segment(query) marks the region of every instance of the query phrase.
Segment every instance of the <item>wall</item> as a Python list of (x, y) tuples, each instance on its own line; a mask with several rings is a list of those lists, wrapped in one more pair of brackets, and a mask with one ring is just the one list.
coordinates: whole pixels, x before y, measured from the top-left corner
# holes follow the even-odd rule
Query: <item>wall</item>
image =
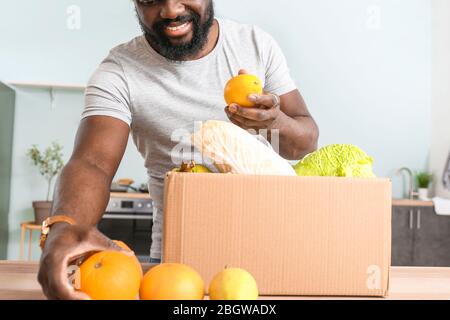
[[(378, 175), (392, 177), (398, 167), (408, 166), (414, 169), (423, 169), (427, 166), (430, 139), (431, 63), (431, 9), (429, 1), (421, 0), (280, 0), (276, 2), (266, 0), (228, 1), (216, 1), (217, 14), (241, 21), (256, 24), (270, 32), (279, 42), (289, 61), (291, 72), (321, 128), (321, 145), (332, 143), (355, 143), (375, 157), (375, 169)], [(47, 82), (85, 83), (94, 68), (114, 45), (127, 40), (139, 33), (130, 1), (40, 0), (39, 7), (31, 0), (2, 3), (0, 13), (0, 34), (2, 38), (2, 49), (0, 53), (0, 79)], [(68, 157), (83, 101), (81, 92), (57, 92), (54, 110), (50, 109), (49, 94), (46, 90), (28, 90), (20, 89), (18, 93), (17, 114), (15, 126), (13, 186), (11, 198), (9, 258), (17, 258), (18, 222), (31, 217), (30, 201), (43, 195), (44, 184), (25, 158), (26, 149), (34, 142), (44, 146), (56, 138), (64, 144)], [(140, 157), (131, 146), (122, 168), (122, 176), (140, 177), (145, 175)], [(77, 5), (81, 12), (81, 30), (68, 30), (66, 9), (73, 4)], [(393, 176), (395, 196), (401, 196), (401, 180)], [(38, 118), (46, 124), (39, 126)]]
[[(273, 19), (273, 2), (257, 0), (248, 1), (229, 0), (215, 2), (220, 15), (259, 25), (273, 34), (282, 46), (289, 60), (292, 72), (312, 111), (321, 125), (322, 137), (321, 143), (348, 142), (359, 144), (376, 158), (376, 169), (379, 175), (390, 176), (397, 167), (406, 165), (418, 169), (425, 168), (430, 136), (430, 54), (431, 29), (430, 2), (425, 0), (321, 0), (315, 1), (301, 0), (297, 1), (281, 0), (277, 2), (277, 19)], [(107, 0), (90, 1), (86, 0), (66, 1), (44, 0), (33, 10), (26, 9), (35, 2), (29, 0), (2, 4), (0, 15), (0, 31), (5, 38), (6, 50), (0, 50), (0, 78), (4, 80), (32, 80), (54, 82), (85, 83), (91, 72), (111, 47), (139, 33), (130, 1), (111, 2)], [(77, 5), (81, 12), (80, 31), (67, 29), (67, 8), (73, 4)], [(19, 20), (14, 17), (26, 11), (26, 19)], [(29, 37), (29, 30), (33, 30), (33, 37)], [(17, 42), (17, 38), (28, 40)]]
[(404, 166), (417, 170), (424, 170), (428, 164), (431, 113), (430, 109), (431, 89), (431, 3), (425, 0), (336, 0), (302, 1), (279, 0), (275, 9), (270, 1), (259, 2), (251, 1), (230, 0), (216, 3), (222, 14), (239, 20), (257, 24), (269, 31), (280, 43), (289, 61), (294, 77), (321, 129), (321, 145), (333, 143), (351, 143), (359, 145), (374, 157), (376, 174), (393, 178), (395, 197), (402, 197), (402, 180), (394, 174), (397, 169)]
[(432, 131), (431, 146), (430, 167), (435, 176), (435, 189), (438, 196), (450, 198), (450, 190), (445, 190), (441, 182), (442, 180), (443, 169), (450, 152), (450, 1), (446, 0), (433, 0), (433, 52), (432, 81), (433, 85), (432, 98)]
[(11, 167), (11, 156), (13, 137), (13, 122), (14, 116), (15, 94), (13, 90), (1, 83), (0, 84), (0, 155), (0, 259), (5, 257), (7, 252), (8, 236), (8, 220), (10, 197)]
[(2, 41), (2, 48), (0, 52), (0, 79), (8, 81), (18, 80), (23, 81), (78, 83), (84, 84), (98, 64), (107, 54), (111, 48), (139, 34), (139, 28), (135, 21), (132, 2), (128, 0), (115, 1), (107, 0), (39, 0), (38, 4), (33, 0), (23, 0), (19, 1), (2, 1), (0, 13), (0, 33)]

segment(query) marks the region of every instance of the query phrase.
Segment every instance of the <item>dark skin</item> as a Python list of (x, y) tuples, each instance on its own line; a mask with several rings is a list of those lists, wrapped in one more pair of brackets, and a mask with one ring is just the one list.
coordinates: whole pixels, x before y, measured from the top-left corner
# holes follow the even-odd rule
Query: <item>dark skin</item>
[[(38, 279), (46, 296), (51, 299), (90, 299), (87, 295), (74, 290), (67, 282), (67, 267), (69, 263), (78, 263), (94, 252), (105, 250), (118, 250), (130, 256), (134, 253), (121, 248), (97, 230), (96, 225), (101, 220), (109, 200), (110, 186), (124, 154), (130, 132), (128, 125), (119, 120), (104, 116), (93, 116), (82, 120), (77, 133), (74, 150), (70, 160), (61, 173), (56, 185), (52, 215), (65, 215), (74, 219), (78, 225), (72, 226), (66, 223), (59, 223), (52, 226), (41, 257)], [(289, 159), (298, 159), (316, 148), (318, 131), (298, 91), (294, 91), (280, 97), (280, 106), (273, 103), (278, 101), (270, 93), (259, 97), (254, 101), (259, 107), (254, 109), (244, 109), (238, 106), (231, 106), (225, 110), (229, 116), (231, 121), (245, 129), (249, 128), (280, 129), (281, 154)], [(161, 19), (174, 19), (190, 10), (204, 17), (209, 0), (160, 0), (151, 5), (143, 5), (135, 1), (138, 15), (149, 29)], [(207, 42), (203, 49), (195, 55), (186, 59), (195, 60), (203, 57), (213, 50), (218, 40), (219, 30), (217, 21), (215, 21), (209, 33)], [(174, 45), (185, 41), (190, 41), (192, 34), (190, 33), (180, 38), (173, 39)]]
[[(269, 141), (270, 139), (270, 131), (279, 130), (280, 155), (286, 159), (291, 160), (298, 160), (317, 149), (318, 135), (318, 127), (310, 114), (304, 101), (299, 91), (295, 90), (279, 97), (273, 94), (267, 93), (260, 95), (250, 95), (248, 99), (256, 105), (254, 108), (245, 108), (234, 103), (224, 109), (231, 122), (246, 130), (252, 129), (257, 131), (262, 129), (269, 130)], [(245, 70), (240, 70), (238, 74), (244, 74), (249, 73)]]
[(59, 223), (52, 226), (41, 257), (38, 279), (46, 296), (50, 299), (90, 299), (87, 295), (76, 291), (67, 284), (67, 264), (95, 251), (110, 250), (122, 251), (127, 254), (133, 254), (123, 250), (96, 229), (96, 225), (101, 220), (109, 200), (111, 182), (119, 165), (125, 151), (130, 131), (128, 125), (121, 121), (108, 117), (97, 116), (84, 119), (80, 124), (72, 157), (59, 176), (55, 191), (53, 213), (55, 215), (68, 215), (76, 221), (77, 226), (71, 226), (65, 223)]

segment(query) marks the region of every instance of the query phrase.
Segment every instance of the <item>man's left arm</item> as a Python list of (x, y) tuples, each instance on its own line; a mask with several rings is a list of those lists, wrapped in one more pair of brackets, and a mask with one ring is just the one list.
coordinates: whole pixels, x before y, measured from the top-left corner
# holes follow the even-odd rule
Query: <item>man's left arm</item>
[[(319, 130), (306, 105), (303, 98), (298, 90), (294, 90), (286, 94), (279, 96), (274, 94), (252, 95), (248, 98), (258, 106), (255, 108), (245, 108), (235, 104), (228, 106), (225, 110), (231, 122), (247, 130), (252, 129), (257, 131), (263, 129), (267, 129), (269, 141), (274, 130), (278, 130), (279, 134), (279, 147), (280, 155), (286, 159), (291, 160), (298, 160), (317, 149)], [(241, 74), (246, 72), (241, 70)]]

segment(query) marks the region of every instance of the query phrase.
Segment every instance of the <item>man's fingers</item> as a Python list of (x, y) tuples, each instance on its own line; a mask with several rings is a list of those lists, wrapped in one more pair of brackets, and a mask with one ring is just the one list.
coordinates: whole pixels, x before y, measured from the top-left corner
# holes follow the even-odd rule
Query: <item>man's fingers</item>
[(253, 130), (258, 131), (259, 129), (260, 128), (245, 126), (247, 125), (243, 124), (235, 119), (236, 118), (230, 118), (230, 121), (235, 125), (245, 130)]
[(86, 294), (84, 292), (78, 291), (69, 284), (62, 286), (60, 286), (54, 283), (51, 282), (50, 281), (46, 291), (46, 295), (49, 299), (54, 300), (91, 300), (91, 298)]
[(234, 120), (240, 124), (240, 126), (245, 128), (246, 129), (262, 129), (267, 128), (267, 125), (269, 125), (265, 122), (261, 122), (253, 120), (248, 119), (236, 114), (235, 114), (233, 115), (232, 115), (230, 120)]
[(77, 290), (73, 286), (73, 279), (77, 285), (79, 282), (79, 266), (88, 258), (93, 254), (100, 251), (109, 250), (118, 251), (129, 256), (133, 256), (134, 252), (123, 248), (111, 240), (95, 228), (91, 228), (87, 229), (82, 227), (73, 226), (66, 237), (67, 241), (61, 241), (55, 245), (55, 242), (48, 242), (54, 246), (50, 249), (47, 247), (42, 256), (38, 276), (38, 280), (46, 296), (51, 299), (77, 300), (82, 299), (90, 299), (88, 295)]
[(41, 266), (38, 275), (38, 282), (40, 283), (45, 295), (48, 299), (57, 300), (65, 299), (69, 300), (88, 299), (89, 297), (84, 294), (76, 292), (69, 283), (68, 277), (67, 260), (52, 254), (45, 256), (41, 261)]
[(238, 75), (249, 74), (248, 70), (246, 69), (240, 69)]
[(43, 284), (44, 292), (49, 299), (75, 300), (90, 300), (89, 296), (79, 291), (75, 290), (69, 282), (68, 275), (68, 267), (69, 261), (74, 261), (81, 262), (94, 253), (99, 251), (110, 250), (119, 251), (127, 255), (133, 256), (134, 252), (122, 248), (102, 234), (99, 231), (98, 234), (94, 233), (89, 236), (90, 240), (81, 243), (75, 248), (69, 252), (60, 252), (60, 255), (66, 258), (59, 258), (55, 256), (47, 257), (46, 265), (51, 266), (51, 268), (46, 268), (46, 273), (40, 276), (39, 281)]
[(274, 94), (262, 94), (264, 95), (250, 94), (248, 98), (249, 100), (257, 105), (266, 107), (267, 108), (279, 108), (281, 102), (280, 97)]
[(86, 294), (80, 291), (75, 290), (69, 283), (67, 286), (61, 286), (58, 284), (51, 282), (49, 282), (49, 284), (44, 292), (49, 300), (91, 300), (91, 298)]
[(90, 241), (87, 243), (89, 244), (88, 251), (102, 251), (107, 250), (118, 251), (130, 256), (134, 256), (134, 252), (130, 250), (123, 248), (113, 241), (100, 232), (96, 230), (90, 236)]
[(235, 104), (233, 104), (229, 106), (229, 111), (231, 114), (235, 114), (245, 118), (259, 122), (264, 122), (269, 121), (274, 118), (274, 110), (270, 110), (254, 108), (247, 108), (241, 107)]
[(46, 285), (43, 286), (44, 292), (49, 299), (62, 300), (84, 300), (89, 299), (89, 296), (81, 292), (76, 291), (69, 282), (68, 277), (68, 272), (67, 268), (68, 258), (61, 259), (56, 256), (47, 256), (46, 259), (45, 264), (52, 267), (46, 269), (46, 275), (40, 277), (39, 281), (45, 281)]
[(92, 298), (88, 295), (83, 292), (74, 290), (71, 295), (74, 299), (75, 300), (92, 300)]

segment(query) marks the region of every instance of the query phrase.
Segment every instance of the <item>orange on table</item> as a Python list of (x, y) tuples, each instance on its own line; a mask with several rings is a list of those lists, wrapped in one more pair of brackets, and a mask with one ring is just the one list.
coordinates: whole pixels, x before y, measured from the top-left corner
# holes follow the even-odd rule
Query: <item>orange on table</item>
[(248, 74), (241, 74), (231, 79), (226, 85), (224, 95), (225, 100), (228, 106), (234, 103), (244, 107), (250, 108), (255, 107), (255, 104), (248, 99), (249, 95), (253, 94), (257, 94), (259, 95), (263, 94), (262, 81), (256, 76)]
[(140, 296), (141, 300), (204, 300), (204, 283), (200, 275), (192, 268), (186, 265), (180, 264), (168, 263), (166, 264), (161, 264), (149, 270), (145, 275), (142, 281), (140, 291)]
[[(94, 254), (81, 264), (80, 269), (80, 290), (88, 295), (92, 300), (134, 300), (138, 297), (139, 289), (143, 272), (140, 264), (135, 256), (128, 256), (120, 252), (107, 250)], [(125, 244), (116, 242), (119, 246), (129, 249)]]
[(247, 271), (241, 268), (226, 268), (226, 269), (218, 273), (213, 279), (210, 284), (209, 291), (210, 300), (257, 300), (259, 293), (256, 281), (252, 275)]

